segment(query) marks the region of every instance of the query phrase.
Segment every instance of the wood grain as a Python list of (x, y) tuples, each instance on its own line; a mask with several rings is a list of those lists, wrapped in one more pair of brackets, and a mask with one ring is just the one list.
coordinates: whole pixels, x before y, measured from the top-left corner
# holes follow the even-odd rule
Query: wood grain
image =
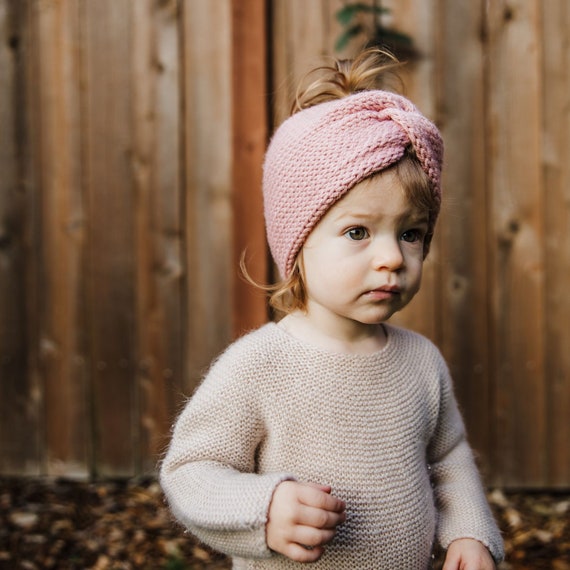
[(95, 3), (87, 1), (81, 5), (84, 34), (84, 62), (83, 77), (85, 93), (84, 119), (85, 186), (89, 224), (87, 271), (86, 270), (90, 360), (92, 368), (91, 408), (94, 446), (94, 468), (97, 476), (119, 476), (134, 473), (138, 451), (136, 427), (138, 421), (137, 394), (134, 380), (135, 358), (134, 326), (135, 322), (135, 236), (134, 213), (136, 206), (132, 165), (133, 147), (132, 106), (134, 87), (131, 76), (132, 54), (131, 2), (103, 0)]
[(542, 37), (544, 76), (542, 107), (544, 118), (544, 130), (542, 140), (544, 179), (543, 193), (545, 222), (544, 227), (545, 273), (543, 286), (546, 294), (545, 359), (544, 382), (547, 400), (547, 440), (545, 444), (548, 457), (548, 469), (546, 484), (555, 488), (566, 488), (570, 479), (570, 424), (568, 420), (570, 409), (570, 357), (568, 324), (570, 320), (570, 298), (567, 291), (570, 280), (570, 164), (568, 159), (570, 151), (570, 49), (568, 41), (561, 41), (567, 34), (570, 27), (570, 8), (564, 0), (541, 5)]
[[(273, 129), (287, 116), (297, 82), (313, 66), (356, 53), (358, 41), (338, 55), (333, 46), (341, 31), (335, 15), (344, 0), (217, 0), (211, 3), (200, 0), (0, 0), (0, 417), (0, 474), (116, 477), (153, 473), (177, 411), (199, 382), (208, 364), (234, 337), (266, 320), (265, 300), (239, 279), (236, 262), (245, 247), (252, 275), (262, 282), (275, 276), (266, 255), (260, 187), (264, 146)], [(445, 140), (444, 205), (419, 296), (394, 321), (426, 334), (440, 346), (452, 372), (470, 436), (488, 482), (506, 487), (563, 488), (570, 486), (570, 351), (570, 301), (566, 290), (570, 275), (569, 61), (570, 11), (565, 0), (473, 2), (386, 0), (383, 23), (412, 36), (420, 57), (403, 71), (405, 92), (441, 129)]]
[(544, 189), (541, 162), (542, 100), (539, 2), (512, 3), (488, 3), (488, 106), (487, 117), (488, 139), (488, 193), (490, 222), (488, 237), (488, 253), (491, 265), (490, 296), (493, 342), (492, 358), (497, 382), (497, 406), (494, 413), (497, 426), (497, 447), (494, 461), (501, 484), (539, 486), (546, 478), (546, 407), (545, 348), (544, 229)]
[(232, 199), (233, 225), (233, 256), (231, 272), (233, 276), (232, 299), (233, 315), (233, 335), (238, 336), (268, 321), (266, 294), (254, 288), (244, 280), (239, 271), (237, 262), (244, 253), (249, 275), (258, 283), (264, 284), (268, 282), (268, 255), (266, 241), (261, 188), (262, 184), (262, 168), (267, 140), (267, 122), (269, 114), (267, 92), (266, 17), (265, 5), (261, 0), (233, 0), (232, 5)]

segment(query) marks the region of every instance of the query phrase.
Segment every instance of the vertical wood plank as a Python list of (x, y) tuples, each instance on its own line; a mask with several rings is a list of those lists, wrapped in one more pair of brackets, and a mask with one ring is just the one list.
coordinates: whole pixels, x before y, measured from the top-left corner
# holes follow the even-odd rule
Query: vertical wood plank
[[(409, 98), (420, 110), (425, 115), (439, 126), (440, 121), (435, 81), (437, 76), (436, 63), (436, 40), (439, 22), (436, 20), (437, 8), (435, 0), (403, 0), (399, 1), (384, 2), (383, 6), (390, 10), (390, 25), (412, 38), (420, 57), (417, 62), (410, 62), (402, 69), (401, 74), (404, 84), (404, 90), (402, 94)], [(429, 255), (424, 265), (421, 289), (409, 306), (393, 317), (392, 322), (420, 332), (438, 344), (441, 342), (441, 330), (439, 317), (441, 284), (439, 280), (441, 227), (438, 225)]]
[(491, 225), (489, 233), (489, 254), (492, 272), (490, 283), (492, 295), (493, 351), (492, 356), (497, 378), (498, 431), (496, 460), (502, 483), (508, 485), (540, 486), (545, 482), (547, 445), (544, 371), (545, 361), (544, 324), (545, 320), (544, 259), (544, 190), (541, 165), (542, 94), (541, 90), (540, 11), (539, 2), (501, 2), (487, 3), (489, 36), (488, 75), (489, 188)]
[(265, 3), (261, 0), (232, 0), (232, 66), (233, 150), (232, 165), (233, 258), (231, 272), (233, 276), (233, 335), (237, 336), (266, 322), (268, 315), (265, 294), (253, 288), (239, 275), (238, 262), (245, 251), (248, 271), (252, 278), (259, 283), (266, 283), (268, 279), (268, 265), (261, 186), (262, 182), (262, 167), (267, 138), (268, 100), (267, 95), (266, 20)]
[(443, 187), (444, 191), (444, 206), (438, 228), (441, 263), (441, 308), (438, 315), (442, 334), (441, 347), (455, 382), (457, 396), (462, 408), (472, 446), (479, 452), (484, 462), (486, 475), (491, 476), (492, 428), (494, 421), (492, 394), (493, 371), (489, 363), (488, 275), (486, 241), (488, 221), (486, 185), (484, 52), (482, 42), (484, 8), (481, 2), (459, 3), (445, 0), (440, 3), (436, 27), (438, 57), (441, 67), (441, 128), (446, 145)]
[[(251, 262), (263, 259), (252, 248), (262, 247), (258, 168), (267, 132), (264, 111), (264, 6), (270, 6), (272, 115), (276, 125), (286, 117), (296, 83), (304, 73), (331, 55), (352, 55), (356, 42), (343, 54), (332, 52), (340, 30), (334, 16), (345, 0), (202, 1), (198, 0), (0, 0), (0, 365), (0, 473), (14, 475), (116, 476), (151, 472), (168, 434), (168, 425), (185, 392), (189, 393), (210, 361), (238, 331), (256, 325), (263, 317), (261, 297), (240, 305), (234, 258), (248, 244)], [(459, 3), (446, 0), (382, 2), (393, 12), (385, 21), (412, 36), (423, 57), (405, 73), (406, 94), (442, 128), (446, 145), (444, 206), (420, 296), (396, 321), (427, 334), (441, 346), (452, 370), (473, 445), (481, 452), (496, 485), (561, 488), (570, 484), (569, 411), (570, 407), (569, 299), (565, 289), (570, 277), (569, 55), (570, 10), (564, 0), (541, 3), (535, 0)], [(252, 271), (263, 282), (263, 262)]]
[(331, 37), (332, 29), (329, 24), (331, 18), (332, 6), (325, 0), (315, 0), (311, 2), (304, 2), (300, 0), (273, 0), (272, 5), (272, 35), (272, 64), (273, 127), (277, 127), (289, 116), (297, 85), (304, 75), (315, 67), (330, 62), (330, 57), (336, 55), (331, 52)]
[(140, 394), (140, 462), (136, 472), (152, 473), (165, 446), (171, 420), (176, 410), (184, 379), (183, 342), (183, 262), (182, 192), (180, 176), (180, 130), (179, 1), (157, 3), (152, 0), (143, 0), (130, 4), (133, 11), (133, 81), (136, 88), (133, 94), (133, 167), (136, 198), (136, 284), (137, 304), (136, 329), (138, 390)]
[(187, 302), (185, 318), (187, 329), (185, 349), (188, 374), (186, 391), (191, 392), (214, 355), (228, 343), (232, 335), (231, 310), (232, 265), (233, 253), (231, 199), (231, 155), (232, 151), (231, 118), (231, 0), (212, 2), (189, 0), (182, 3), (183, 64), (182, 75), (184, 147), (185, 225), (186, 230)]
[[(337, 18), (337, 12), (343, 8), (346, 4), (345, 0), (326, 0), (323, 4), (324, 45), (323, 43), (324, 54), (333, 56), (340, 59), (353, 57), (362, 47), (365, 42), (363, 37), (356, 38), (340, 51), (336, 49), (336, 44), (344, 30)], [(370, 4), (372, 0), (368, 0), (365, 4)]]
[(271, 68), (272, 120), (271, 131), (288, 117), (298, 84), (307, 72), (317, 66), (330, 64), (332, 59), (352, 57), (359, 47), (359, 41), (352, 42), (341, 52), (335, 51), (335, 44), (343, 30), (336, 18), (336, 14), (346, 3), (342, 0), (315, 0), (309, 3), (298, 0), (272, 0), (271, 5)]
[(93, 418), (95, 474), (99, 476), (131, 475), (135, 469), (138, 441), (137, 394), (134, 381), (134, 320), (135, 312), (134, 219), (135, 205), (131, 164), (133, 151), (131, 112), (133, 89), (131, 73), (132, 52), (131, 3), (126, 0), (101, 0), (97, 2), (81, 0), (81, 15), (84, 26), (84, 69), (85, 101), (84, 110), (85, 132), (83, 142), (85, 157), (85, 181), (88, 198), (89, 231), (88, 288), (90, 351), (93, 369), (91, 400)]
[(0, 0), (0, 126), (0, 287), (0, 473), (4, 475), (39, 475), (43, 468), (43, 452), (40, 441), (42, 396), (38, 378), (34, 351), (30, 348), (35, 345), (35, 313), (32, 293), (35, 289), (35, 281), (32, 269), (36, 250), (31, 246), (36, 237), (35, 214), (37, 210), (36, 197), (33, 192), (33, 170), (30, 145), (32, 105), (31, 100), (33, 92), (29, 79), (33, 76), (29, 3)]
[(38, 181), (42, 207), (41, 217), (40, 330), (39, 360), (43, 378), (45, 398), (45, 439), (47, 455), (47, 474), (54, 476), (62, 475), (85, 477), (88, 473), (88, 446), (89, 436), (86, 395), (86, 371), (83, 332), (85, 328), (82, 311), (82, 266), (84, 259), (84, 201), (82, 193), (80, 156), (79, 75), (78, 6), (76, 0), (66, 0), (59, 3), (36, 3), (38, 59), (38, 91), (40, 115), (38, 149), (40, 160)]
[(543, 111), (544, 115), (544, 137), (543, 141), (545, 205), (545, 281), (547, 322), (545, 339), (547, 354), (544, 380), (547, 390), (548, 444), (548, 478), (546, 482), (549, 487), (561, 488), (568, 487), (570, 480), (570, 424), (568, 420), (570, 413), (570, 337), (568, 325), (570, 321), (570, 298), (567, 291), (570, 280), (570, 169), (570, 117), (568, 113), (570, 106), (570, 8), (567, 1), (563, 0), (541, 4), (543, 49), (544, 83)]

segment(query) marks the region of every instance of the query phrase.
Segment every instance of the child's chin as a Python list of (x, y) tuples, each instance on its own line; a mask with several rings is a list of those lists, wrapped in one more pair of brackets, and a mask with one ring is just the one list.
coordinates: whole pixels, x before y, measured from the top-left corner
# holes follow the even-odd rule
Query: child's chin
[(370, 316), (360, 319), (358, 319), (360, 323), (364, 325), (377, 326), (382, 324), (391, 318), (395, 311), (389, 313), (377, 316)]

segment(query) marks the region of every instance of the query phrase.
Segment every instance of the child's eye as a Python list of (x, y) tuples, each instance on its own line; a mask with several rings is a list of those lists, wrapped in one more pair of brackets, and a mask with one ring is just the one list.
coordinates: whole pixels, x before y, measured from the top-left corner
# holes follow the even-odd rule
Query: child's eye
[(368, 231), (363, 227), (356, 227), (350, 229), (343, 234), (350, 239), (356, 241), (360, 241), (366, 239), (369, 235)]
[(411, 230), (407, 230), (400, 236), (403, 241), (411, 243), (419, 241), (423, 241), (424, 235), (422, 231), (415, 229)]

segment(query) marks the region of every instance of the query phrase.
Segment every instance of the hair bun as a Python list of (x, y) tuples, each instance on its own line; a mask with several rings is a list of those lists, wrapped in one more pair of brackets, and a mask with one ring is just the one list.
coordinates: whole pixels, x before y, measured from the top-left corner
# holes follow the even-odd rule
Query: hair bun
[[(395, 72), (402, 64), (390, 53), (377, 48), (373, 48), (363, 51), (355, 60), (336, 60), (332, 66), (321, 66), (309, 72), (300, 83), (291, 108), (291, 114), (324, 102), (343, 98), (362, 91), (383, 89), (389, 75), (396, 76)], [(316, 76), (311, 82), (307, 84), (308, 80)]]

